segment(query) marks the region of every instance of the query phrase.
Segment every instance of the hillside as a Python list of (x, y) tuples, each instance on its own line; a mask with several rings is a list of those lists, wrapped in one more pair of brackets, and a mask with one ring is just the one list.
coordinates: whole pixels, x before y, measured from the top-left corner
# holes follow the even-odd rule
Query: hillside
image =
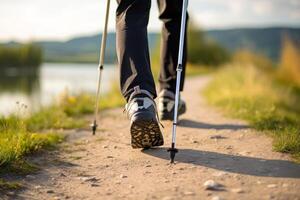
[[(279, 27), (275, 28), (247, 28), (239, 29), (217, 30), (204, 31), (208, 38), (216, 41), (229, 50), (233, 52), (239, 49), (245, 48), (253, 50), (257, 52), (262, 53), (269, 57), (274, 61), (278, 60), (280, 53), (282, 40), (284, 36), (287, 36), (297, 43), (300, 43), (300, 28), (292, 28)], [(44, 49), (44, 60), (47, 62), (97, 62), (100, 43), (100, 35), (91, 35), (93, 36), (78, 37), (65, 42), (49, 41), (43, 41), (35, 42)], [(111, 32), (108, 36), (106, 60), (111, 63), (115, 62), (116, 58), (115, 49), (116, 44), (115, 41), (115, 34)], [(158, 33), (149, 33), (149, 46), (152, 51), (158, 43), (159, 35)], [(14, 42), (6, 43), (3, 45), (18, 45)]]
[(278, 60), (281, 51), (282, 45), (282, 40), (286, 35), (295, 42), (300, 43), (300, 28), (246, 28), (242, 29), (218, 30), (211, 30), (206, 32), (209, 37), (218, 42), (225, 47), (231, 51), (237, 51), (235, 50), (246, 48), (263, 54), (267, 56), (273, 60)]

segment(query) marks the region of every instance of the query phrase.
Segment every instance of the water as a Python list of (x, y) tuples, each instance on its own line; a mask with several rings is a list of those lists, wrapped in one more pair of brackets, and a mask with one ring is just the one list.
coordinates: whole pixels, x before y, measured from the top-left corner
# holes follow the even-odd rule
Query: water
[[(10, 68), (0, 74), (0, 115), (6, 115), (18, 111), (21, 104), (27, 105), (29, 110), (32, 111), (38, 110), (41, 106), (49, 104), (54, 101), (57, 96), (66, 90), (70, 93), (74, 94), (82, 92), (95, 93), (97, 84), (97, 79), (98, 73), (96, 64), (81, 64), (51, 63), (45, 63), (34, 73), (18, 73), (18, 69)], [(106, 65), (103, 72), (101, 88), (102, 92), (107, 92), (110, 88), (111, 83), (118, 78), (118, 72), (115, 66), (111, 65)]]

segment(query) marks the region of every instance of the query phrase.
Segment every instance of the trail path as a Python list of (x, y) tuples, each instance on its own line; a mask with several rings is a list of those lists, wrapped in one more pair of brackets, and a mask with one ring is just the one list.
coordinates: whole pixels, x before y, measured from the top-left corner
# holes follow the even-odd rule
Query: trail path
[[(61, 150), (47, 153), (33, 159), (42, 169), (35, 174), (21, 178), (26, 187), (23, 191), (16, 193), (13, 199), (105, 199), (160, 199), (164, 200), (179, 199), (279, 199), (300, 199), (300, 165), (291, 161), (288, 155), (283, 154), (272, 151), (271, 139), (262, 134), (248, 128), (247, 124), (241, 121), (230, 119), (221, 115), (217, 110), (206, 105), (199, 92), (207, 83), (210, 78), (204, 77), (190, 78), (186, 84), (186, 89), (182, 96), (188, 102), (188, 112), (180, 118), (180, 125), (178, 129), (177, 140), (179, 151), (176, 157), (177, 164), (169, 165), (169, 154), (166, 150), (171, 140), (171, 122), (164, 122), (165, 147), (146, 151), (133, 150), (130, 146), (129, 123), (121, 109), (110, 110), (101, 113), (100, 129), (96, 136), (92, 136), (90, 131), (75, 131), (70, 132), (67, 143), (63, 144)], [(213, 180), (217, 185), (207, 191), (203, 184), (209, 180)]]

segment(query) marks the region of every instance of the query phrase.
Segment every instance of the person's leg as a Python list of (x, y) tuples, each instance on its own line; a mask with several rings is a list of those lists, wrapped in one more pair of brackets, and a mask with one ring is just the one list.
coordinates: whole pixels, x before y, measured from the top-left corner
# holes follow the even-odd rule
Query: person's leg
[(125, 108), (130, 119), (131, 145), (134, 148), (149, 148), (155, 146), (160, 146), (164, 143), (157, 116), (156, 106), (154, 100), (156, 93), (155, 85), (150, 66), (150, 60), (147, 36), (147, 28), (149, 17), (149, 13), (151, 5), (151, 0), (118, 0), (119, 4), (117, 10), (116, 27), (117, 49), (117, 54), (120, 67), (120, 78), (122, 93), (127, 101)]
[(116, 32), (117, 54), (120, 70), (120, 82), (122, 93), (126, 100), (128, 101), (135, 87), (139, 86), (140, 90), (145, 90), (151, 93), (154, 98), (156, 97), (156, 91), (152, 73), (151, 71), (148, 42), (147, 33), (147, 27), (149, 19), (149, 15), (151, 4), (151, 0), (117, 0), (118, 6), (116, 13)]
[[(175, 103), (176, 79), (176, 71), (178, 60), (179, 44), (180, 38), (181, 20), (183, 0), (157, 0), (159, 9), (159, 17), (163, 24), (162, 28), (161, 57), (161, 63), (159, 79), (160, 86), (159, 103), (159, 113), (160, 119), (165, 120), (173, 120), (174, 115)], [(185, 42), (183, 56), (183, 69), (181, 77), (180, 91), (182, 91), (184, 85), (186, 64), (187, 48), (187, 44), (186, 33), (185, 35)], [(183, 115), (186, 111), (186, 106), (184, 101), (180, 99), (178, 107), (178, 115)]]
[[(161, 63), (159, 79), (160, 86), (160, 90), (167, 90), (171, 91), (175, 94), (176, 84), (176, 72), (178, 57), (180, 34), (182, 8), (183, 0), (157, 0), (159, 9), (159, 18), (163, 23), (162, 29), (161, 46), (162, 50), (161, 51)], [(185, 42), (183, 58), (183, 69), (180, 88), (182, 92), (184, 84), (186, 63), (187, 47), (186, 36), (185, 38)]]

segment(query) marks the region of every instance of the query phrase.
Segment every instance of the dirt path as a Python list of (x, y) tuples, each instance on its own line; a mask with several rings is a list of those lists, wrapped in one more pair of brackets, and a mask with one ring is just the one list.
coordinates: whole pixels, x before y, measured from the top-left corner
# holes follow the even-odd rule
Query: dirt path
[[(165, 200), (178, 199), (278, 199), (300, 199), (300, 165), (291, 162), (288, 156), (280, 153), (272, 152), (271, 139), (248, 128), (246, 124), (240, 121), (226, 118), (214, 109), (206, 106), (200, 95), (200, 91), (208, 81), (207, 77), (188, 79), (183, 97), (188, 103), (188, 113), (181, 117), (180, 126), (178, 130), (178, 147), (180, 151), (176, 157), (177, 165), (169, 165), (169, 155), (166, 151), (171, 139), (171, 122), (164, 122), (164, 134), (166, 143), (165, 147), (146, 151), (130, 149), (130, 142), (128, 121), (122, 113), (122, 109), (118, 109), (107, 111), (101, 115), (100, 129), (96, 137), (92, 137), (90, 131), (79, 131), (70, 134), (69, 141), (63, 146), (61, 151), (51, 152), (34, 160), (43, 168), (36, 174), (27, 176), (21, 180), (26, 185), (26, 189), (11, 198), (16, 199), (130, 199), (161, 199)], [(202, 185), (209, 179), (220, 185), (208, 190)]]

